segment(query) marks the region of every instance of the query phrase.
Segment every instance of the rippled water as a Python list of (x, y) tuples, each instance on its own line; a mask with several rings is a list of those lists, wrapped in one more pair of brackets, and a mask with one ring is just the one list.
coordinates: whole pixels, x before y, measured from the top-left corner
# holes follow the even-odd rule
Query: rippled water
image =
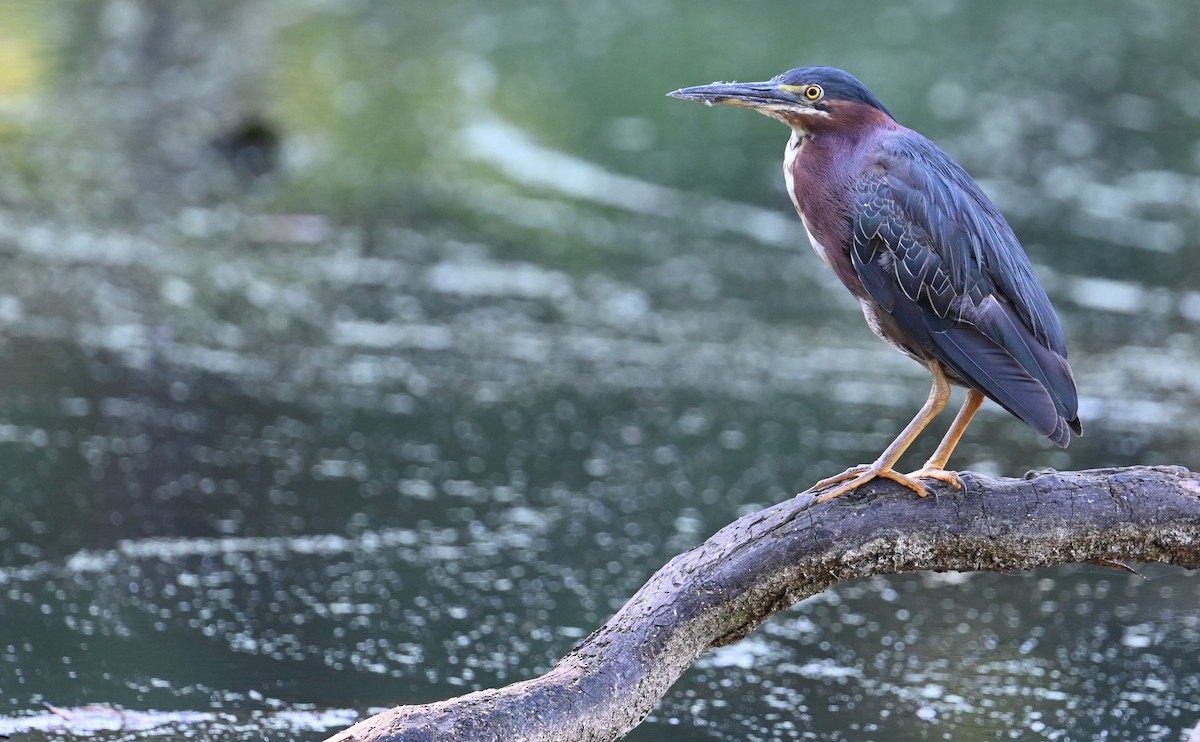
[[(1069, 3), (1023, 8), (926, 1), (907, 9), (755, 8), (639, 2), (612, 5), (211, 3), (203, 10), (146, 0), (57, 6), (0, 1), (0, 578), (0, 732), (126, 729), (112, 738), (320, 739), (377, 706), (432, 700), (541, 673), (624, 602), (658, 566), (731, 520), (879, 452), (924, 398), (926, 373), (870, 336), (855, 306), (809, 252), (778, 177), (783, 128), (742, 111), (707, 110), (662, 97), (681, 84), (764, 77), (798, 63), (839, 63), (867, 80), (902, 120), (932, 135), (978, 176), (1012, 220), (1065, 322), (1087, 436), (1060, 452), (989, 404), (955, 455), (958, 466), (988, 473), (1146, 463), (1200, 467), (1197, 375), (1200, 65), (1190, 31), (1200, 19), (1191, 3)], [(1200, 721), (1200, 597), (1190, 572), (1147, 567), (1143, 577), (1085, 566), (1020, 575), (916, 575), (849, 584), (799, 604), (748, 639), (704, 657), (630, 739), (1181, 738)]]

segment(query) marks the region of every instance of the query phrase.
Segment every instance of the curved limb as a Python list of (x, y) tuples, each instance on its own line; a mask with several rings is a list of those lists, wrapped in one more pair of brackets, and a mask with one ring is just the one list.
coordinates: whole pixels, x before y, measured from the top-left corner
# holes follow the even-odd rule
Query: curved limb
[(976, 390), (972, 389), (968, 391), (967, 397), (946, 434), (926, 463), (918, 470), (907, 475), (911, 478), (931, 478), (949, 483), (958, 489), (962, 489), (962, 482), (957, 472), (946, 470), (945, 465), (972, 419), (985, 399), (984, 395)]
[(890, 479), (911, 489), (923, 498), (927, 493), (925, 486), (916, 479), (897, 472), (893, 468), (894, 464), (933, 418), (943, 409), (950, 395), (950, 386), (940, 363), (932, 362), (929, 366), (933, 379), (929, 396), (917, 414), (895, 439), (872, 464), (855, 467), (835, 476), (821, 481), (805, 492), (814, 492), (835, 483), (850, 480), (831, 491), (818, 496), (815, 502), (823, 502), (837, 497), (879, 477)]

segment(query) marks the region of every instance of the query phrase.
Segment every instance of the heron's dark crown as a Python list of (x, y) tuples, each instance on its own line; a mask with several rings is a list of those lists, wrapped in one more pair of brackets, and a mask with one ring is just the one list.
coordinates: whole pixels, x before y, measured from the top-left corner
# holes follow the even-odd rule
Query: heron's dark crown
[(841, 100), (869, 105), (879, 110), (890, 118), (894, 118), (874, 93), (855, 77), (841, 69), (824, 66), (793, 68), (775, 77), (772, 82), (785, 85), (798, 86), (813, 84), (819, 85), (824, 90), (824, 100)]

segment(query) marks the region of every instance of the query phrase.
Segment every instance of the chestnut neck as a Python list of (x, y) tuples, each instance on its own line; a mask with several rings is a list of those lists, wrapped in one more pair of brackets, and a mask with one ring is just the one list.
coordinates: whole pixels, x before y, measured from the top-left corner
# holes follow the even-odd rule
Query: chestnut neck
[(803, 139), (816, 139), (826, 136), (834, 136), (852, 141), (867, 139), (880, 130), (900, 127), (898, 123), (886, 113), (873, 106), (864, 103), (844, 101), (832, 101), (827, 104), (827, 115), (808, 115), (804, 114), (789, 116), (784, 120)]

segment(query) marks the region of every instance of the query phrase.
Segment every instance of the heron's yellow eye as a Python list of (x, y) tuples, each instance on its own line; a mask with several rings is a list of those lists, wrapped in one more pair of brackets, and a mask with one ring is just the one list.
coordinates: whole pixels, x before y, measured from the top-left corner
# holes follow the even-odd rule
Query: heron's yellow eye
[(812, 84), (814, 85), (809, 85), (804, 88), (803, 94), (806, 99), (810, 101), (815, 101), (822, 97), (823, 93), (823, 89), (818, 85)]

